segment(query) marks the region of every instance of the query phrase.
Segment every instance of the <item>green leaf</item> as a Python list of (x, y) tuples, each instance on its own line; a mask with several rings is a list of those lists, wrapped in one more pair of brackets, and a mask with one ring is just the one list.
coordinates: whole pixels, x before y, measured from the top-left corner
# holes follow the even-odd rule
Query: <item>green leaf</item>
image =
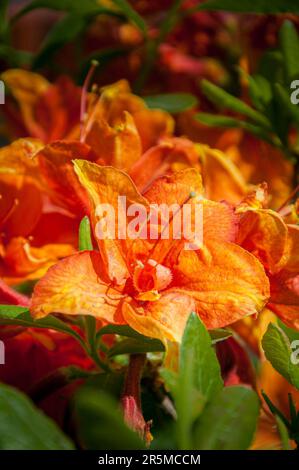
[(77, 14), (72, 13), (65, 16), (54, 24), (53, 28), (50, 31), (46, 37), (37, 56), (36, 56), (32, 65), (33, 68), (38, 68), (42, 66), (49, 61), (49, 56), (59, 49), (64, 45), (72, 41), (87, 27), (89, 22), (87, 17)]
[(205, 10), (212, 11), (217, 10), (244, 13), (268, 14), (271, 13), (299, 13), (299, 6), (296, 0), (271, 0), (271, 2), (268, 0), (244, 0), (240, 1), (232, 0), (211, 0), (201, 4), (198, 8), (198, 10)]
[(108, 356), (111, 357), (118, 355), (127, 354), (132, 354), (152, 352), (164, 352), (165, 348), (161, 341), (157, 339), (148, 338), (145, 340), (138, 340), (131, 338), (117, 343), (109, 350)]
[(222, 109), (228, 109), (245, 116), (257, 124), (268, 130), (271, 129), (271, 125), (267, 118), (260, 112), (255, 110), (249, 106), (241, 100), (231, 95), (227, 92), (221, 88), (215, 85), (207, 80), (203, 79), (201, 82), (201, 88), (205, 96), (217, 106)]
[(290, 342), (294, 341), (299, 340), (299, 331), (291, 328), (286, 325), (279, 319), (278, 320), (278, 325), (284, 332), (287, 336), (288, 337)]
[(188, 380), (191, 380), (191, 384), (207, 399), (208, 399), (221, 389), (223, 385), (220, 372), (220, 368), (215, 351), (212, 345), (211, 337), (197, 314), (192, 313), (189, 318), (184, 333), (180, 350), (180, 382), (186, 381), (185, 385), (187, 389)]
[(285, 72), (285, 77), (288, 87), (293, 79), (299, 78), (299, 38), (295, 27), (292, 22), (287, 20), (283, 24), (280, 30), (279, 35), (280, 48), (282, 52), (284, 60), (283, 64)]
[(262, 344), (266, 357), (271, 363), (274, 368), (290, 383), (298, 389), (299, 389), (299, 366), (292, 363), (292, 351), (289, 340), (285, 333), (277, 326), (271, 323), (270, 324), (262, 340)]
[(198, 102), (197, 98), (193, 95), (189, 93), (170, 93), (168, 94), (163, 94), (143, 97), (144, 100), (148, 107), (152, 109), (162, 109), (170, 113), (178, 113), (192, 108), (196, 106)]
[(252, 441), (256, 427), (259, 414), (259, 400), (257, 394), (249, 388), (242, 386), (234, 386), (230, 387), (226, 387), (218, 394), (214, 396), (212, 400), (205, 408), (194, 428), (194, 448), (205, 450), (243, 450), (248, 449)]
[(9, 24), (7, 20), (7, 13), (9, 1), (7, 0), (2, 0), (0, 4), (0, 38), (4, 39), (7, 34), (9, 28)]
[(28, 307), (19, 306), (13, 305), (0, 305), (0, 318), (14, 319), (24, 313), (28, 313), (29, 311)]
[(0, 383), (0, 450), (70, 450), (74, 449), (73, 443), (62, 432), (55, 423), (34, 406), (32, 402), (22, 393), (11, 387)]
[(130, 327), (126, 325), (115, 325), (111, 324), (105, 326), (98, 331), (97, 336), (99, 338), (104, 335), (109, 334), (114, 334), (131, 338), (134, 338), (141, 341), (143, 340), (147, 341), (151, 339), (150, 338), (139, 333)]
[(125, 0), (112, 0), (112, 1), (122, 12), (132, 23), (134, 23), (137, 28), (145, 35), (147, 31), (147, 27), (145, 22), (143, 18), (134, 10), (130, 4), (130, 3)]
[(82, 387), (76, 395), (75, 400), (75, 410), (78, 423), (78, 431), (80, 439), (85, 448), (95, 450), (123, 450), (144, 449), (144, 445), (136, 433), (129, 429), (125, 424), (117, 401), (103, 391), (89, 387)]
[[(275, 97), (278, 102), (278, 108), (280, 109), (279, 118), (280, 121), (285, 114), (285, 118), (284, 120), (288, 119), (294, 123), (298, 128), (299, 124), (299, 108), (291, 102), (289, 93), (283, 86), (278, 83), (274, 84)], [(287, 135), (288, 129), (288, 125), (285, 132)]]
[(200, 112), (195, 115), (195, 119), (196, 119), (206, 125), (211, 126), (227, 128), (240, 128), (245, 130), (267, 142), (274, 144), (270, 137), (269, 133), (262, 128), (251, 123), (227, 116), (223, 115), (217, 115), (208, 113), (204, 113)]
[(227, 339), (232, 336), (232, 332), (228, 330), (219, 328), (219, 329), (210, 330), (209, 332), (212, 342), (212, 344), (216, 344), (218, 342), (223, 341)]
[(275, 416), (276, 421), (281, 440), (282, 448), (284, 450), (292, 450), (292, 448), (290, 444), (288, 432), (287, 428), (281, 419), (277, 416)]
[(223, 384), (220, 372), (220, 367), (214, 350), (212, 346), (211, 337), (202, 322), (196, 314), (192, 313), (189, 318), (185, 329), (180, 350), (179, 365), (179, 373), (175, 396), (175, 401), (178, 415), (177, 430), (177, 438), (180, 449), (191, 448), (192, 425), (194, 420), (202, 410), (204, 403), (221, 390)]
[(73, 337), (84, 347), (84, 342), (79, 334), (64, 322), (53, 316), (49, 315), (43, 319), (35, 320), (31, 317), (28, 307), (13, 306), (9, 305), (0, 305), (0, 325), (15, 325), (27, 327), (53, 329), (69, 335)]
[(0, 57), (5, 59), (12, 67), (18, 67), (22, 66), (27, 65), (32, 61), (33, 55), (32, 53), (25, 51), (17, 50), (10, 46), (5, 44), (1, 44), (0, 47)]
[(93, 246), (92, 242), (91, 233), (90, 221), (88, 216), (84, 216), (81, 221), (80, 223), (79, 230), (79, 251), (88, 250), (92, 251), (93, 250)]
[(104, 13), (111, 15), (116, 15), (115, 11), (108, 8), (102, 7), (98, 4), (100, 3), (96, 0), (84, 0), (84, 2), (81, 0), (33, 0), (26, 5), (22, 8), (12, 17), (12, 21), (14, 22), (21, 17), (30, 12), (36, 9), (43, 9), (43, 8), (71, 13), (75, 13), (83, 15), (89, 14), (90, 15), (94, 15)]

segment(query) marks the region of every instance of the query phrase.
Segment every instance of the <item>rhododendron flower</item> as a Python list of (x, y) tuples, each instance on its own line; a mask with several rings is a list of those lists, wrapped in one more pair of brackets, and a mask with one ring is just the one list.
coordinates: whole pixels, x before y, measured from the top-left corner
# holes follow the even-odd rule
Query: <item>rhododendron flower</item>
[(73, 249), (71, 242), (76, 238), (72, 218), (62, 213), (59, 208), (50, 204), (47, 195), (47, 189), (41, 175), (36, 155), (42, 147), (42, 143), (36, 140), (21, 139), (0, 150), (0, 218), (1, 230), (0, 275), (11, 283), (16, 283), (26, 279), (36, 279), (45, 273), (49, 266), (58, 259), (72, 253)]
[(261, 199), (254, 204), (241, 204), (237, 210), (241, 215), (237, 240), (242, 246), (253, 253), (263, 264), (268, 274), (271, 288), (271, 294), (268, 307), (287, 324), (295, 329), (299, 329), (299, 260), (298, 256), (299, 252), (299, 225), (286, 224), (280, 214), (270, 209), (262, 207), (263, 196), (262, 198), (263, 191), (261, 187), (257, 192)]
[(34, 318), (44, 317), (53, 311), (71, 315), (92, 315), (108, 323), (126, 323), (139, 332), (163, 340), (180, 341), (186, 321), (191, 311), (197, 311), (209, 329), (230, 324), (245, 316), (255, 314), (262, 310), (269, 297), (268, 280), (261, 264), (256, 257), (235, 243), (236, 219), (229, 205), (203, 199), (200, 173), (194, 169), (186, 169), (158, 179), (142, 195), (138, 192), (131, 179), (124, 173), (111, 167), (102, 167), (84, 160), (77, 160), (75, 164), (75, 170), (82, 185), (87, 192), (91, 205), (91, 216), (94, 228), (101, 218), (96, 209), (101, 202), (116, 206), (119, 195), (126, 196), (128, 202), (138, 204), (147, 210), (150, 203), (170, 205), (176, 203), (181, 207), (185, 204), (201, 204), (203, 209), (204, 245), (198, 250), (184, 250), (184, 241), (173, 238), (153, 240), (149, 239), (98, 239), (99, 251), (85, 251), (66, 258), (51, 268), (35, 287), (31, 305), (31, 313)]
[(80, 115), (81, 90), (66, 76), (62, 76), (53, 85), (41, 75), (32, 72), (19, 69), (9, 69), (3, 73), (1, 77), (10, 91), (15, 101), (9, 100), (4, 109), (10, 133), (16, 137), (25, 137), (29, 136), (37, 138), (44, 142), (71, 137), (75, 127), (79, 123)]
[[(210, 127), (200, 123), (195, 120), (193, 111), (189, 111), (179, 116), (178, 123), (179, 131), (190, 138), (194, 142), (198, 142), (222, 151), (228, 166), (234, 168), (233, 180), (238, 179), (248, 186), (260, 184), (266, 180), (269, 188), (270, 200), (270, 206), (276, 209), (288, 198), (292, 190), (294, 172), (294, 168), (291, 162), (286, 159), (284, 154), (278, 149), (248, 133), (240, 129), (230, 129), (225, 131), (219, 128)], [(229, 199), (232, 203), (238, 203), (237, 197), (233, 197), (233, 200)], [(221, 194), (223, 199), (228, 199), (224, 190)], [(209, 177), (213, 179), (213, 172), (210, 172)], [(221, 189), (216, 186), (216, 190), (219, 194)]]

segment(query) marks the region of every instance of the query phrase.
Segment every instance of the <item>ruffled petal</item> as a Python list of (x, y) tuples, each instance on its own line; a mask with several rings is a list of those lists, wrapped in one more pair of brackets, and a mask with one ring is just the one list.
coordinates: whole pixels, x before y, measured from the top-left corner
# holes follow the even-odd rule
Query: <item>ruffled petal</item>
[(61, 313), (69, 315), (91, 315), (97, 318), (110, 323), (120, 322), (121, 316), (118, 315), (119, 306), (123, 297), (120, 292), (109, 286), (101, 271), (101, 258), (98, 253), (85, 251), (66, 258), (50, 268), (47, 273), (36, 285), (34, 290), (30, 309), (31, 313), (34, 318), (41, 318), (46, 316), (51, 313)]
[(208, 328), (216, 328), (228, 325), (246, 316), (259, 313), (265, 305), (269, 297), (269, 281), (260, 262), (252, 255), (233, 243), (211, 241), (200, 250), (194, 251), (183, 250), (178, 257), (177, 264), (172, 268), (173, 278), (173, 289), (178, 290), (186, 295), (190, 295), (196, 302), (196, 310)]

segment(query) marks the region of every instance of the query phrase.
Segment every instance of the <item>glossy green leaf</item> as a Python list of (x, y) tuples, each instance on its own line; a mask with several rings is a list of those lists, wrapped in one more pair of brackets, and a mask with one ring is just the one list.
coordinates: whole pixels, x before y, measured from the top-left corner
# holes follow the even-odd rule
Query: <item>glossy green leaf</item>
[(223, 341), (227, 339), (232, 336), (232, 332), (226, 329), (222, 329), (220, 328), (218, 329), (210, 330), (209, 332), (212, 342), (212, 344), (216, 344), (218, 342)]
[(29, 313), (29, 311), (28, 307), (19, 306), (13, 305), (0, 305), (0, 318), (10, 319), (14, 319), (18, 317), (22, 314), (25, 313)]
[(298, 389), (299, 389), (299, 364), (294, 364), (292, 359), (293, 357), (293, 351), (288, 338), (284, 332), (277, 326), (271, 323), (268, 328), (262, 340), (262, 344), (266, 357), (271, 363), (274, 368), (290, 383)]
[(186, 381), (185, 385), (187, 389), (188, 380), (191, 380), (191, 384), (207, 399), (208, 399), (221, 389), (223, 385), (220, 372), (220, 368), (214, 348), (212, 346), (212, 341), (210, 336), (204, 325), (197, 315), (194, 312), (189, 318), (184, 333), (180, 350), (180, 382)]
[(32, 404), (26, 395), (7, 385), (0, 384), (0, 450), (73, 450), (74, 446), (67, 436), (64, 435), (57, 425)]
[(136, 433), (129, 429), (125, 424), (119, 407), (119, 403), (102, 390), (94, 389), (90, 387), (82, 387), (76, 395), (75, 400), (75, 410), (78, 426), (80, 441), (86, 449), (99, 450), (122, 450), (143, 449), (144, 445)]
[(255, 13), (259, 14), (280, 13), (285, 13), (289, 12), (294, 13), (299, 13), (299, 6), (296, 0), (253, 0), (243, 0), (239, 1), (233, 0), (209, 0), (198, 7), (198, 10), (207, 10), (212, 11), (217, 10), (244, 13)]
[(143, 97), (144, 100), (148, 107), (152, 109), (161, 109), (166, 111), (170, 113), (177, 113), (185, 111), (192, 108), (196, 106), (198, 102), (197, 98), (193, 95), (188, 93), (170, 93), (168, 94), (163, 94), (159, 95), (147, 96)]
[(299, 340), (299, 331), (289, 327), (283, 323), (279, 318), (278, 320), (278, 325), (284, 332), (287, 336), (288, 337), (290, 342), (294, 341)]
[(92, 242), (91, 231), (90, 221), (88, 216), (84, 216), (81, 221), (80, 223), (79, 230), (79, 251), (88, 250), (93, 250), (93, 246)]
[(0, 325), (14, 325), (35, 328), (40, 328), (53, 329), (64, 333), (69, 335), (73, 337), (83, 346), (84, 342), (79, 334), (64, 322), (56, 317), (49, 315), (46, 317), (38, 320), (34, 320), (31, 316), (28, 307), (23, 307), (7, 305), (0, 305)]
[(288, 87), (293, 79), (299, 78), (299, 37), (295, 27), (292, 22), (287, 20), (283, 24), (280, 30), (279, 35), (280, 48), (282, 52), (284, 60), (283, 65), (284, 65), (286, 84), (287, 82)]
[(233, 386), (231, 387), (225, 387), (219, 394), (215, 395), (205, 408), (194, 427), (194, 448), (205, 450), (244, 450), (248, 449), (251, 443), (256, 429), (259, 412), (259, 400), (257, 394), (249, 388), (244, 386)]
[(192, 313), (189, 318), (184, 333), (180, 349), (179, 366), (179, 372), (175, 394), (175, 402), (178, 415), (177, 428), (177, 437), (179, 449), (192, 448), (192, 426), (195, 419), (201, 412), (206, 401), (210, 399), (221, 390), (223, 384), (220, 372), (220, 367), (214, 350), (212, 346), (211, 337), (202, 322), (196, 314)]
[(255, 110), (249, 106), (241, 100), (231, 95), (223, 89), (204, 79), (201, 82), (201, 88), (205, 96), (212, 101), (215, 105), (221, 109), (225, 109), (233, 111), (237, 113), (245, 116), (252, 121), (266, 129), (270, 129), (271, 127), (270, 123), (266, 117), (260, 112)]

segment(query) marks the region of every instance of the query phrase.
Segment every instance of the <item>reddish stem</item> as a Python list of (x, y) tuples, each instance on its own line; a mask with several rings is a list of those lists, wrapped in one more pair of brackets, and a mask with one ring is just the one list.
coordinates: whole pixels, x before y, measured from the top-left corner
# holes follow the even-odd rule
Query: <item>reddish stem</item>
[(140, 437), (145, 441), (148, 446), (152, 438), (150, 432), (150, 423), (145, 422), (142, 412), (141, 403), (141, 390), (140, 385), (142, 373), (146, 358), (146, 354), (132, 354), (130, 357), (129, 364), (123, 390), (123, 394), (121, 399), (124, 415), (124, 420), (129, 427), (139, 434)]

